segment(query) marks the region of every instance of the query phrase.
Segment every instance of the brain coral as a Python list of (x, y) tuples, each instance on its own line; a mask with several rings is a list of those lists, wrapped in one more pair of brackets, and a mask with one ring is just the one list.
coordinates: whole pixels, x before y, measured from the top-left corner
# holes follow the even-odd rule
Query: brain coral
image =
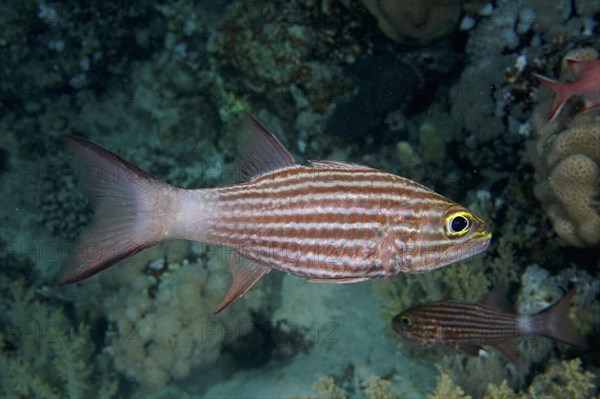
[[(549, 95), (534, 109), (531, 120), (536, 139), (530, 144), (529, 153), (536, 169), (537, 181), (534, 193), (546, 211), (556, 233), (570, 245), (580, 247), (600, 245), (600, 109), (571, 116), (566, 111), (553, 122), (545, 122), (550, 99)], [(565, 58), (572, 57), (568, 53)]]

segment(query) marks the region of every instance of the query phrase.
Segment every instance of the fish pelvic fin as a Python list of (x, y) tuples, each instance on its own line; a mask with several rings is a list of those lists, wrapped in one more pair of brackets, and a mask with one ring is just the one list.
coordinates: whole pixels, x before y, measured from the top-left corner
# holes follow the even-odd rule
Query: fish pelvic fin
[(107, 150), (80, 137), (68, 136), (64, 141), (74, 156), (73, 165), (77, 179), (83, 187), (85, 195), (94, 208), (94, 218), (69, 256), (68, 266), (58, 280), (58, 284), (71, 284), (85, 279), (144, 249), (173, 237), (166, 222), (172, 200), (176, 198), (178, 189), (163, 182)]
[(545, 309), (530, 318), (539, 329), (538, 333), (558, 341), (582, 348), (586, 345), (584, 341), (578, 332), (575, 326), (569, 317), (569, 312), (572, 299), (576, 292), (574, 287), (569, 292), (562, 297), (559, 301)]
[(521, 365), (522, 361), (518, 353), (516, 344), (513, 340), (509, 340), (495, 345), (494, 347), (500, 351), (509, 359), (516, 365)]
[(549, 88), (556, 93), (555, 97), (548, 116), (548, 121), (550, 122), (554, 121), (564, 106), (567, 100), (570, 98), (571, 94), (569, 87), (567, 83), (562, 83), (552, 79), (536, 73), (532, 74), (542, 83), (549, 87)]
[(230, 259), (230, 267), (233, 279), (231, 286), (225, 296), (214, 311), (214, 314), (219, 313), (243, 295), (264, 275), (268, 273), (271, 269), (260, 265), (250, 260), (238, 252), (232, 252)]

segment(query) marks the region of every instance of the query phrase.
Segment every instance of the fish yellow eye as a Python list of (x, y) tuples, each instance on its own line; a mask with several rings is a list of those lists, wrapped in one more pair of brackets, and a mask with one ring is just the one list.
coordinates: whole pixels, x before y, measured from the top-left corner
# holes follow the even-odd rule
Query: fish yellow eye
[(456, 238), (461, 237), (468, 233), (472, 226), (472, 215), (468, 212), (463, 211), (459, 211), (448, 214), (445, 219), (445, 229), (446, 235), (450, 238)]

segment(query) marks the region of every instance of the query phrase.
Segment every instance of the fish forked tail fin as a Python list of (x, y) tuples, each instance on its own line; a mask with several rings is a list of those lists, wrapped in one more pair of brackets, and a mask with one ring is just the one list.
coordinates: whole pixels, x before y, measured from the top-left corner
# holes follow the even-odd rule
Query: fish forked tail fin
[(541, 334), (558, 341), (583, 348), (586, 344), (577, 331), (575, 326), (569, 317), (569, 312), (572, 299), (576, 292), (575, 288), (573, 288), (557, 302), (533, 316), (535, 318), (539, 320), (542, 329), (540, 332)]
[(80, 137), (69, 136), (64, 140), (74, 156), (76, 176), (82, 185), (86, 196), (93, 206), (95, 213), (93, 222), (82, 235), (78, 244), (69, 257), (69, 265), (59, 279), (58, 284), (68, 284), (77, 282), (91, 276), (144, 249), (171, 238), (168, 221), (168, 210), (175, 198), (178, 189), (163, 182), (107, 150)]

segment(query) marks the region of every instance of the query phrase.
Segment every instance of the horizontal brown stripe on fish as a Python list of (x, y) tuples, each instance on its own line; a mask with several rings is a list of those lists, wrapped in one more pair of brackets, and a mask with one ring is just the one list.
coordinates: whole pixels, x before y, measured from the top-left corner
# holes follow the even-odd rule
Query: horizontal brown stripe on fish
[(373, 188), (357, 186), (351, 187), (342, 187), (321, 186), (317, 187), (295, 187), (288, 190), (282, 190), (276, 193), (269, 192), (268, 190), (241, 190), (234, 195), (224, 196), (219, 199), (220, 203), (224, 206), (231, 204), (246, 204), (250, 205), (259, 200), (269, 199), (270, 203), (279, 203), (285, 201), (292, 203), (299, 202), (308, 198), (321, 201), (329, 199), (334, 199), (333, 195), (339, 196), (337, 200), (342, 200), (346, 202), (370, 200), (379, 203), (390, 201), (407, 206), (413, 204), (449, 205), (453, 204), (452, 202), (425, 192), (412, 192), (411, 190), (387, 188)]

